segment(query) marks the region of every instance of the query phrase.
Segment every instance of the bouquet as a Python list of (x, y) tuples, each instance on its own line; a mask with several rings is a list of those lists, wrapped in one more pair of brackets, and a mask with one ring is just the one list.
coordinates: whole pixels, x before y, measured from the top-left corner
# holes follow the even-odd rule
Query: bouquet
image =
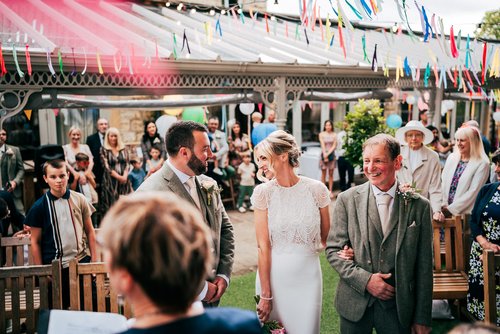
[[(282, 324), (278, 321), (274, 320), (270, 320), (262, 324), (262, 332), (265, 334), (286, 334), (286, 331)], [(257, 304), (260, 302), (260, 296), (255, 294), (254, 299)]]

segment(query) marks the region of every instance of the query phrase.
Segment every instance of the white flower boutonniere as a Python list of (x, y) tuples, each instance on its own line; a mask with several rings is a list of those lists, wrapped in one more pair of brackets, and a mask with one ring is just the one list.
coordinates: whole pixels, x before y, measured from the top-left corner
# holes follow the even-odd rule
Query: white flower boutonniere
[(14, 151), (10, 148), (8, 148), (5, 153), (6, 154), (10, 156), (13, 156), (14, 155)]
[(208, 203), (207, 203), (209, 207), (211, 204), (212, 194), (217, 193), (220, 191), (218, 186), (216, 182), (208, 180), (204, 180), (206, 181), (202, 181), (201, 185), (203, 190), (204, 190), (207, 195)]
[(414, 181), (412, 184), (406, 183), (399, 185), (398, 193), (400, 194), (405, 201), (405, 205), (407, 205), (408, 201), (412, 200), (417, 199), (419, 198), (419, 194), (421, 190), (416, 188), (416, 185)]

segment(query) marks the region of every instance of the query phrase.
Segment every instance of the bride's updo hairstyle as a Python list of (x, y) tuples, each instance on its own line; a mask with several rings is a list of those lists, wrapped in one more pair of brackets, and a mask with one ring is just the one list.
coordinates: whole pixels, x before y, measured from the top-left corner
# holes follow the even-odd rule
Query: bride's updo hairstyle
[[(290, 134), (282, 130), (278, 130), (273, 132), (255, 147), (255, 160), (257, 164), (262, 156), (266, 158), (269, 162), (269, 170), (274, 173), (273, 164), (275, 156), (276, 157), (283, 154), (288, 154), (288, 162), (291, 167), (295, 168), (299, 167), (299, 158), (301, 154), (300, 149), (299, 149), (294, 137)], [(261, 169), (259, 169), (257, 174), (258, 180), (265, 181), (270, 180), (263, 174)]]

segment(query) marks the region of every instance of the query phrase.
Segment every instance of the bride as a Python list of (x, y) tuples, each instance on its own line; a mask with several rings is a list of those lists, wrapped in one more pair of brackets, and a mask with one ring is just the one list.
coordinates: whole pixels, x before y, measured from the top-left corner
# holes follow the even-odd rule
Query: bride
[[(295, 170), (299, 163), (300, 152), (293, 136), (280, 130), (273, 133), (255, 147), (255, 155), (259, 170), (258, 175), (262, 181), (268, 181), (256, 187), (251, 200), (255, 210), (255, 220), (258, 248), (258, 274), (256, 282), (256, 292), (261, 296), (256, 310), (261, 321), (276, 320), (282, 323), (288, 334), (319, 334), (322, 305), (322, 276), (318, 252), (325, 244), (330, 225), (329, 208), (330, 198), (328, 189), (321, 182), (297, 175)], [(270, 180), (264, 177), (270, 174), (275, 176)]]

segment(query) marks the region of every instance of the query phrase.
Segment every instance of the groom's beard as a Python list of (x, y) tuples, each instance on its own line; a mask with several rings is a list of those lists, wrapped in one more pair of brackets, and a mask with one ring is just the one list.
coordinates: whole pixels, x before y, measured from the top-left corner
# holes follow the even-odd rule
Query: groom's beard
[(203, 161), (199, 159), (193, 154), (187, 164), (190, 169), (196, 174), (194, 175), (199, 175), (203, 174), (207, 172), (207, 164), (203, 162)]

